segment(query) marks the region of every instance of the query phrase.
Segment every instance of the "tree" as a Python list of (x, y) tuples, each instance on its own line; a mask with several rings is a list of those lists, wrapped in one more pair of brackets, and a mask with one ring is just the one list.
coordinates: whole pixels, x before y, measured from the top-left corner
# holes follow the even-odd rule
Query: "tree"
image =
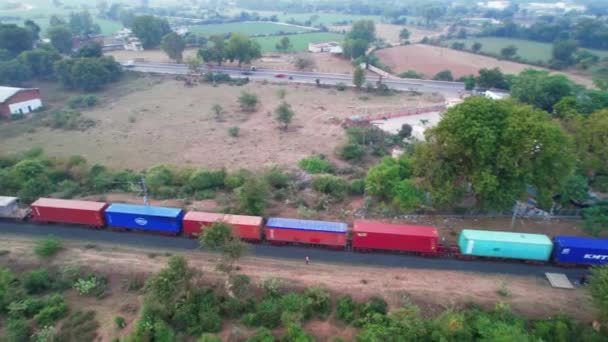
[(37, 49), (23, 52), (18, 56), (18, 60), (29, 69), (32, 77), (47, 79), (52, 78), (54, 74), (54, 63), (61, 59), (61, 57), (58, 52), (51, 48), (52, 49)]
[(237, 59), (239, 68), (243, 63), (250, 63), (251, 61), (261, 57), (261, 48), (257, 41), (253, 40), (249, 37), (243, 34), (233, 33), (228, 42), (226, 52), (226, 58), (232, 62)]
[(238, 99), (238, 101), (242, 109), (242, 110), (252, 112), (256, 110), (259, 100), (258, 96), (254, 93), (249, 92), (245, 91), (242, 91)]
[(552, 53), (554, 65), (560, 68), (569, 66), (575, 63), (574, 55), (578, 49), (578, 42), (574, 40), (565, 40), (557, 41), (553, 44)]
[(8, 51), (9, 55), (12, 57), (18, 56), (21, 52), (32, 49), (33, 45), (33, 37), (30, 31), (27, 29), (19, 27), (13, 24), (0, 24), (0, 50), (4, 50)]
[(182, 55), (186, 45), (184, 41), (180, 35), (174, 32), (171, 32), (162, 37), (161, 45), (162, 49), (166, 52), (169, 57), (174, 60), (178, 63), (181, 63), (182, 59)]
[(209, 40), (212, 44), (211, 45), (201, 49), (199, 49), (198, 54), (204, 61), (209, 62), (215, 62), (220, 66), (226, 58), (226, 45), (225, 41), (224, 36), (220, 35), (214, 35), (209, 38)]
[(507, 90), (509, 86), (506, 80), (505, 76), (498, 67), (491, 69), (483, 68), (478, 71), (479, 75), (476, 79), (476, 82), (479, 88), (484, 89), (489, 89), (494, 88)]
[(608, 266), (599, 266), (591, 269), (591, 275), (589, 286), (593, 305), (595, 306), (598, 312), (601, 319), (604, 320), (608, 319)]
[(353, 23), (351, 30), (347, 34), (343, 46), (343, 51), (345, 56), (352, 59), (356, 59), (365, 54), (370, 44), (376, 39), (375, 34), (375, 23), (371, 20), (360, 20)]
[(474, 53), (478, 53), (482, 48), (482, 44), (479, 42), (474, 42), (471, 47), (471, 49)]
[(239, 210), (246, 214), (263, 216), (265, 210), (268, 204), (269, 191), (268, 184), (261, 179), (254, 177), (249, 177), (242, 186), (236, 189), (237, 198), (239, 203)]
[(599, 237), (603, 232), (608, 231), (608, 201), (602, 201), (591, 207), (583, 209), (583, 216), (584, 220), (583, 227), (585, 231), (595, 237)]
[(397, 159), (388, 157), (383, 159), (380, 163), (369, 170), (365, 180), (365, 184), (367, 193), (384, 200), (388, 200), (394, 205), (403, 209), (413, 209), (422, 203), (423, 196), (421, 191), (414, 184), (412, 180), (413, 172), (412, 162), (408, 155), (404, 155)]
[(189, 57), (186, 59), (186, 63), (188, 66), (189, 71), (194, 74), (198, 74), (200, 66), (202, 65), (202, 61), (201, 57), (197, 55), (198, 56), (193, 57)]
[(426, 26), (431, 26), (431, 24), (442, 16), (444, 15), (444, 9), (441, 7), (435, 4), (428, 4), (423, 7), (421, 12), (426, 21)]
[(60, 25), (49, 27), (47, 34), (51, 42), (51, 45), (61, 53), (66, 54), (70, 53), (72, 50), (72, 33), (66, 26)]
[(407, 41), (410, 37), (411, 34), (407, 28), (402, 28), (399, 34), (399, 37), (401, 41)]
[(511, 45), (501, 49), (501, 56), (506, 59), (511, 59), (517, 55), (517, 47), (513, 45)]
[(31, 37), (34, 42), (39, 40), (40, 38), (39, 34), (40, 34), (41, 29), (39, 25), (38, 25), (33, 21), (29, 19), (24, 21), (24, 26), (30, 33)]
[(16, 59), (5, 62), (0, 62), (0, 84), (18, 86), (30, 78), (30, 71), (25, 64)]
[(157, 47), (161, 43), (162, 37), (171, 32), (170, 26), (166, 19), (159, 18), (151, 15), (142, 15), (134, 18), (132, 28), (133, 33), (142, 43), (142, 45), (145, 49)]
[(438, 72), (433, 78), (434, 80), (449, 81), (453, 81), (453, 76), (450, 70), (445, 70)]
[(284, 130), (287, 131), (288, 127), (288, 126), (291, 122), (295, 114), (293, 110), (289, 104), (285, 102), (283, 102), (276, 108), (275, 112), (277, 116), (276, 120), (280, 123), (284, 124)]
[(277, 51), (285, 53), (292, 49), (293, 46), (292, 45), (288, 36), (283, 36), (275, 46), (275, 47)]
[(81, 12), (74, 12), (70, 13), (69, 23), (68, 24), (72, 34), (80, 36), (85, 36), (91, 34), (96, 34), (101, 32), (100, 27), (94, 22), (89, 12), (85, 10)]
[(475, 76), (471, 75), (467, 76), (463, 76), (458, 80), (464, 83), (465, 83), (465, 90), (470, 91), (474, 89), (475, 89), (476, 81), (476, 80)]
[(59, 26), (66, 26), (67, 28), (68, 23), (63, 19), (60, 17), (56, 15), (52, 15), (49, 20), (49, 23), (50, 27)]
[(64, 59), (55, 63), (54, 69), (61, 83), (68, 88), (80, 89), (86, 91), (93, 91), (98, 90), (108, 83), (118, 80), (122, 74), (121, 66), (110, 56), (99, 58)]
[(575, 138), (577, 155), (580, 161), (580, 167), (590, 174), (598, 173), (603, 174), (608, 174), (608, 144), (605, 143), (608, 141), (608, 110), (597, 111), (587, 118), (580, 118), (574, 124), (574, 134)]
[(369, 46), (369, 42), (362, 39), (353, 39), (347, 38), (343, 43), (343, 53), (346, 58), (356, 59), (362, 56), (364, 56)]
[(185, 258), (181, 256), (171, 256), (168, 261), (168, 266), (149, 278), (145, 286), (148, 297), (153, 299), (168, 308), (173, 307), (178, 299), (183, 297), (190, 291), (193, 286), (192, 281), (196, 273), (195, 269), (190, 268)]
[(566, 205), (572, 202), (582, 204), (588, 197), (588, 183), (586, 178), (580, 175), (570, 175), (565, 181), (562, 187), (560, 197), (562, 203)]
[(411, 137), (412, 130), (413, 130), (412, 126), (406, 123), (402, 125), (398, 134), (400, 138), (405, 139)]
[(92, 42), (85, 45), (78, 49), (78, 50), (74, 55), (75, 58), (97, 58), (102, 57), (103, 53), (101, 44), (100, 44), (96, 42)]
[(353, 83), (356, 87), (357, 89), (361, 89), (362, 86), (365, 82), (365, 71), (359, 66), (357, 66), (354, 71), (353, 76)]
[(549, 112), (553, 112), (553, 106), (562, 98), (566, 96), (572, 95), (574, 87), (570, 80), (564, 75), (550, 75), (548, 71), (530, 69), (526, 69), (519, 74), (515, 79), (511, 87), (511, 93), (512, 97), (524, 103), (528, 103), (545, 110)]
[[(495, 101), (481, 97), (473, 97), (467, 99), (462, 103), (447, 110), (439, 124), (426, 132), (427, 143), (419, 145), (416, 149), (414, 157), (415, 174), (423, 178), (423, 186), (430, 194), (435, 205), (444, 205), (456, 203), (470, 190), (475, 197), (479, 207), (491, 209), (509, 209), (530, 185), (537, 189), (537, 200), (543, 205), (547, 204), (573, 170), (574, 163), (570, 139), (556, 122), (552, 122), (548, 113), (511, 101)], [(431, 174), (427, 170), (434, 170)]]
[(224, 111), (223, 107), (219, 104), (218, 105), (217, 103), (212, 106), (212, 111), (215, 115), (216, 120), (221, 120), (221, 117)]
[[(247, 247), (234, 233), (235, 228), (229, 224), (221, 221), (213, 223), (211, 226), (205, 228), (199, 238), (201, 247), (207, 248), (222, 254), (222, 260), (218, 265), (218, 269), (226, 273), (229, 278), (234, 268), (234, 263), (243, 256), (247, 249)], [(230, 290), (230, 286), (228, 286), (229, 292)]]

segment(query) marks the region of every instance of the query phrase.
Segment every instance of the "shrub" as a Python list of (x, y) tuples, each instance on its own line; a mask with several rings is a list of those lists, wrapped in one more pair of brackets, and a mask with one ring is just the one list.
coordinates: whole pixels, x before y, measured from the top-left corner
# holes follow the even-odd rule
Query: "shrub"
[(50, 278), (49, 274), (47, 270), (43, 268), (39, 268), (30, 272), (25, 275), (23, 285), (26, 290), (29, 294), (34, 294), (43, 292), (51, 288), (52, 282)]
[(269, 278), (267, 279), (266, 279), (262, 282), (261, 287), (265, 292), (266, 296), (272, 297), (276, 297), (280, 295), (282, 285), (282, 281), (280, 279), (276, 278)]
[(220, 332), (222, 324), (222, 319), (216, 311), (212, 309), (207, 309), (199, 311), (199, 324), (198, 328), (204, 332)]
[(269, 185), (275, 189), (279, 189), (287, 187), (290, 181), (290, 177), (280, 169), (276, 167), (271, 168), (266, 174), (266, 180)]
[(7, 341), (13, 341), (17, 342), (24, 341), (29, 341), (30, 332), (30, 328), (28, 323), (26, 319), (20, 318), (10, 318), (6, 323), (5, 332), (5, 336)]
[(361, 161), (365, 155), (366, 150), (364, 146), (359, 144), (353, 143), (348, 143), (339, 148), (338, 154), (341, 159), (349, 161)]
[(307, 319), (314, 317), (319, 317), (324, 318), (328, 316), (331, 312), (332, 308), (331, 303), (331, 299), (329, 293), (325, 290), (321, 288), (317, 287), (313, 287), (306, 290), (303, 295), (305, 302), (304, 316)]
[(238, 101), (242, 109), (242, 110), (251, 112), (255, 111), (259, 102), (259, 100), (258, 96), (254, 93), (243, 91), (240, 95), (238, 99)]
[(319, 192), (330, 195), (335, 198), (340, 199), (344, 198), (346, 194), (349, 187), (348, 183), (343, 179), (335, 176), (329, 175), (316, 177), (313, 181), (313, 189)]
[(286, 342), (313, 342), (316, 340), (304, 331), (300, 325), (292, 323), (287, 326), (287, 330), (282, 340)]
[(125, 318), (121, 316), (115, 316), (114, 318), (114, 322), (117, 328), (120, 329), (122, 329), (127, 326)]
[(217, 189), (223, 187), (226, 175), (226, 170), (215, 171), (201, 170), (197, 170), (190, 175), (189, 182), (190, 187), (194, 190), (198, 190)]
[(334, 169), (331, 163), (327, 160), (326, 160), (324, 156), (318, 155), (313, 155), (300, 160), (298, 164), (299, 164), (300, 168), (311, 174), (326, 173), (332, 173)]
[(30, 340), (32, 341), (39, 342), (50, 342), (54, 340), (54, 338), (56, 331), (55, 327), (50, 325), (47, 325), (42, 327), (33, 334)]
[(95, 318), (95, 311), (89, 311), (85, 312), (81, 311), (77, 311), (68, 316), (63, 323), (58, 333), (54, 337), (54, 341), (93, 341), (96, 337), (96, 332), (99, 327), (99, 324)]
[(593, 189), (600, 192), (608, 192), (608, 176), (596, 176), (593, 182)]
[(62, 296), (57, 294), (50, 297), (45, 307), (40, 310), (34, 317), (34, 319), (39, 326), (53, 325), (56, 321), (64, 317), (67, 313), (68, 308)]
[(267, 298), (260, 302), (257, 307), (255, 315), (257, 324), (255, 325), (263, 326), (268, 328), (273, 329), (277, 327), (281, 324), (281, 308), (279, 300), (274, 298)]
[(272, 334), (271, 331), (266, 328), (263, 327), (256, 330), (254, 335), (247, 339), (247, 342), (275, 342), (276, 340)]
[(77, 292), (81, 295), (87, 295), (91, 293), (95, 290), (99, 283), (97, 278), (95, 276), (91, 276), (91, 277), (85, 279), (81, 278), (76, 281), (73, 286), (74, 290)]
[(98, 98), (94, 95), (88, 95), (84, 96), (74, 96), (68, 99), (67, 104), (71, 109), (87, 108), (94, 107), (98, 102)]
[(236, 126), (232, 127), (231, 126), (228, 130), (228, 133), (230, 137), (234, 137), (235, 138), (239, 136), (240, 128)]
[(223, 341), (219, 337), (212, 334), (204, 334), (198, 338), (197, 341), (198, 342), (219, 342)]
[(345, 83), (341, 82), (336, 85), (336, 89), (339, 91), (345, 91), (347, 87), (347, 85)]
[(65, 111), (57, 111), (53, 113), (51, 117), (50, 126), (55, 129), (76, 130), (84, 130), (95, 125), (95, 122), (92, 120), (87, 118), (83, 118), (81, 113), (73, 110), (69, 111), (63, 110)]
[(36, 244), (34, 250), (35, 254), (39, 257), (48, 258), (53, 256), (62, 250), (63, 246), (61, 241), (56, 238), (52, 237), (45, 238), (47, 239), (39, 240)]
[(449, 81), (453, 81), (454, 79), (452, 72), (449, 70), (445, 70), (438, 72), (433, 78), (433, 80)]
[(356, 179), (351, 182), (349, 186), (349, 190), (350, 194), (355, 195), (363, 195), (365, 192), (365, 180), (363, 179)]
[(362, 305), (360, 311), (362, 317), (370, 316), (376, 313), (383, 315), (387, 313), (387, 304), (382, 298), (378, 297), (372, 297), (369, 301)]
[(404, 78), (418, 79), (422, 79), (424, 78), (424, 74), (420, 73), (417, 72), (412, 70), (407, 70), (409, 71), (403, 72), (400, 75), (399, 73), (399, 77)]
[(346, 323), (350, 323), (354, 321), (356, 313), (356, 309), (357, 305), (351, 296), (348, 295), (340, 297), (337, 303), (336, 312), (336, 318)]

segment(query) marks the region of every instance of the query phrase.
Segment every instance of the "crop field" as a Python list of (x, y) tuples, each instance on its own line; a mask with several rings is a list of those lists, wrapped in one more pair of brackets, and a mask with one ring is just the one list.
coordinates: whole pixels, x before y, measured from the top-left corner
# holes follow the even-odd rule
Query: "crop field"
[[(505, 47), (512, 45), (518, 47), (517, 54), (526, 61), (535, 62), (539, 61), (548, 62), (552, 57), (552, 44), (527, 40), (493, 37), (480, 37), (476, 38), (447, 40), (445, 43), (446, 46), (450, 46), (455, 42), (461, 42), (466, 44), (466, 48), (469, 50), (474, 42), (478, 42), (482, 44), (482, 52), (499, 55), (501, 50)], [(585, 49), (601, 57), (608, 57), (608, 51), (604, 50)]]
[[(292, 45), (292, 51), (297, 52), (307, 51), (309, 43), (316, 43), (330, 41), (336, 41), (340, 42), (344, 39), (344, 35), (338, 33), (324, 32), (317, 32), (315, 33), (310, 33), (291, 35), (288, 36)], [(258, 37), (254, 39), (261, 45), (263, 53), (273, 52), (276, 51), (275, 46), (283, 36), (272, 36), (270, 37)]]
[[(89, 161), (117, 168), (128, 168), (136, 170), (163, 163), (234, 169), (242, 168), (256, 170), (275, 164), (291, 167), (304, 157), (317, 152), (333, 157), (336, 147), (346, 140), (341, 123), (346, 117), (359, 114), (364, 110), (371, 113), (442, 102), (443, 98), (437, 95), (400, 93), (390, 96), (369, 95), (363, 98), (361, 94), (351, 89), (340, 91), (303, 85), (283, 85), (252, 83), (242, 87), (223, 85), (216, 87), (206, 84), (190, 87), (170, 77), (139, 76), (133, 79), (128, 78), (97, 94), (101, 103), (92, 109), (84, 111), (82, 115), (95, 121), (96, 125), (83, 131), (54, 129), (39, 125), (35, 127), (30, 119), (0, 124), (0, 155), (27, 150), (34, 146), (42, 146), (49, 155), (61, 156), (82, 155)], [(274, 110), (282, 101), (276, 94), (281, 88), (286, 90), (285, 101), (293, 106), (295, 113), (294, 119), (286, 133), (275, 120)], [(58, 100), (67, 95), (57, 84), (34, 84), (42, 89), (43, 99), (50, 109), (38, 115), (48, 115), (59, 108)], [(245, 90), (259, 95), (260, 103), (256, 112), (242, 112), (236, 99)], [(211, 109), (216, 102), (224, 108), (224, 114), (218, 120)], [(227, 131), (232, 127), (239, 127), (239, 137), (231, 137)]]
[[(14, 1), (15, 4), (20, 3), (18, 7), (9, 6), (5, 4), (5, 0), (0, 1), (0, 20), (4, 23), (11, 23), (21, 25), (25, 19), (33, 19), (41, 28), (42, 35), (44, 36), (49, 25), (49, 20), (52, 15), (56, 15), (67, 20), (69, 13), (86, 9), (90, 12), (95, 22), (99, 24), (103, 34), (110, 34), (122, 28), (122, 23), (96, 18), (97, 9), (95, 7), (95, 3), (87, 0), (66, 0), (62, 1), (63, 5), (59, 7), (54, 6), (51, 0), (30, 0)], [(11, 4), (10, 0), (6, 2)]]
[(311, 31), (302, 27), (266, 22), (240, 22), (238, 23), (212, 24), (204, 25), (189, 26), (189, 30), (194, 33), (206, 35), (233, 33), (241, 33), (249, 35), (264, 35), (281, 33), (304, 32)]

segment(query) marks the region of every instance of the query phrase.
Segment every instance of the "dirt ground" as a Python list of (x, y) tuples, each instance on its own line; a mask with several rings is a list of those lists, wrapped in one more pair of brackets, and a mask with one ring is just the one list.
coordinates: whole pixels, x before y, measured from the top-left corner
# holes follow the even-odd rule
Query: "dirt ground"
[[(431, 30), (418, 28), (410, 26), (376, 23), (375, 25), (377, 37), (383, 39), (388, 43), (398, 45), (400, 42), (399, 33), (403, 28), (407, 28), (410, 33), (409, 41), (415, 43), (419, 42), (425, 37), (431, 38), (442, 34), (442, 30)], [(334, 26), (330, 27), (330, 30), (340, 32), (348, 32), (352, 26), (348, 25), (343, 26)]]
[[(311, 71), (329, 73), (345, 73), (350, 74), (354, 69), (351, 63), (347, 60), (335, 55), (328, 53), (299, 53), (297, 54), (268, 54), (252, 63), (254, 65), (259, 68), (264, 68), (282, 70), (299, 71), (300, 69), (296, 68), (295, 61), (297, 56), (301, 56), (312, 59), (313, 63), (313, 67), (304, 70)], [(175, 63), (161, 50), (130, 51), (123, 50), (119, 51), (111, 51), (104, 54), (112, 56), (118, 61), (123, 62), (137, 58), (143, 58), (146, 62)], [(184, 59), (196, 56), (197, 49), (188, 49), (184, 51)], [(225, 64), (237, 66), (237, 63), (228, 63)]]
[[(291, 288), (302, 288), (317, 286), (326, 288), (335, 295), (349, 294), (361, 302), (372, 296), (383, 296), (392, 308), (403, 304), (404, 294), (420, 307), (425, 316), (432, 317), (446, 309), (461, 307), (471, 301), (489, 307), (500, 301), (508, 304), (517, 312), (531, 318), (546, 318), (558, 313), (564, 313), (588, 323), (592, 318), (588, 294), (584, 289), (566, 290), (553, 289), (543, 278), (477, 274), (461, 272), (389, 268), (360, 267), (312, 262), (306, 266), (299, 262), (265, 258), (245, 257), (239, 262), (240, 272), (249, 276), (254, 284), (259, 284), (264, 280), (272, 277), (281, 279), (284, 286)], [(101, 301), (70, 294), (67, 297), (73, 307), (85, 307), (96, 311), (101, 326), (100, 330), (101, 340), (106, 341), (129, 332), (132, 328), (141, 300), (136, 293), (126, 291), (124, 280), (155, 272), (165, 266), (169, 254), (161, 250), (141, 250), (103, 245), (85, 245), (81, 243), (66, 243), (66, 248), (49, 265), (56, 265), (73, 264), (108, 275), (110, 279), (110, 295)], [(50, 266), (45, 262), (33, 257), (33, 241), (19, 237), (9, 237), (0, 241), (0, 249), (9, 250), (9, 254), (0, 258), (0, 265), (35, 267), (41, 265)], [(204, 281), (215, 285), (222, 280), (215, 267), (216, 255), (202, 252), (183, 253), (194, 268), (202, 272)], [(306, 327), (323, 342), (331, 336), (340, 336), (351, 339), (355, 330), (335, 326), (333, 322), (313, 322)], [(126, 329), (119, 331), (113, 326), (112, 317), (118, 314), (123, 315), (129, 324)], [(501, 296), (496, 292), (504, 285), (510, 296)], [(225, 329), (223, 335), (228, 334), (231, 329)]]
[[(83, 116), (94, 120), (97, 125), (84, 131), (55, 130), (42, 126), (15, 136), (0, 136), (0, 154), (26, 150), (34, 146), (42, 146), (48, 154), (61, 156), (82, 155), (89, 161), (115, 168), (139, 169), (162, 163), (233, 169), (244, 168), (254, 170), (273, 165), (294, 166), (300, 159), (314, 153), (322, 153), (332, 157), (335, 148), (345, 140), (344, 130), (340, 124), (346, 118), (353, 115), (388, 111), (413, 106), (427, 105), (444, 101), (440, 96), (427, 94), (421, 95), (402, 93), (390, 96), (377, 96), (349, 89), (342, 91), (306, 85), (284, 85), (252, 83), (242, 87), (223, 85), (216, 87), (206, 84), (188, 87), (182, 82), (171, 79), (160, 81), (146, 76), (151, 81), (139, 91), (133, 91), (123, 96), (105, 96), (100, 92), (101, 104), (94, 108), (83, 112)], [(286, 89), (285, 101), (292, 105), (296, 115), (287, 132), (276, 122), (274, 111), (281, 101), (276, 93), (281, 89)], [(254, 113), (244, 112), (240, 109), (237, 99), (242, 91), (251, 91), (259, 96), (260, 104)], [(216, 103), (225, 109), (221, 120), (216, 119), (210, 108)], [(229, 127), (239, 127), (240, 131), (238, 138), (228, 136)], [(5, 123), (7, 129), (24, 122)]]
[[(507, 61), (503, 61), (493, 58), (447, 48), (418, 44), (401, 46), (380, 50), (375, 53), (378, 57), (397, 74), (408, 70), (412, 70), (423, 73), (429, 79), (442, 70), (451, 70), (455, 78), (472, 74), (477, 74), (478, 70), (485, 68), (490, 68), (499, 67), (504, 73), (511, 74), (516, 74), (528, 68), (542, 69), (534, 66)], [(571, 78), (574, 82), (588, 86), (592, 86), (592, 80), (583, 76), (567, 73), (560, 73), (566, 75)]]

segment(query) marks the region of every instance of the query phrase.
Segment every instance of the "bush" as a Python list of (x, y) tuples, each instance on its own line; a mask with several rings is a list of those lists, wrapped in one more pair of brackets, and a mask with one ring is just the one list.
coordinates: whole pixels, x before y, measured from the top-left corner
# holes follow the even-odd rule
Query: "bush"
[(30, 327), (26, 319), (20, 318), (11, 318), (6, 322), (5, 333), (6, 341), (12, 341), (19, 342), (24, 341), (29, 341), (29, 337), (31, 332)]
[(356, 303), (350, 295), (340, 297), (337, 303), (336, 312), (336, 317), (337, 319), (346, 323), (350, 323), (354, 321), (356, 315), (356, 311), (357, 305)]
[(324, 156), (318, 155), (313, 155), (303, 159), (299, 161), (298, 165), (304, 170), (309, 173), (313, 174), (324, 173), (333, 173), (334, 168), (332, 164), (327, 160), (326, 160)]
[(231, 126), (228, 130), (228, 133), (230, 137), (234, 137), (235, 138), (239, 136), (240, 128), (236, 126), (232, 127)]
[(454, 79), (454, 78), (451, 71), (449, 70), (445, 70), (438, 72), (433, 78), (433, 80), (448, 81), (453, 81)]
[(313, 287), (306, 290), (303, 295), (305, 302), (304, 316), (306, 320), (313, 317), (318, 317), (323, 318), (327, 317), (331, 312), (332, 308), (331, 303), (331, 299), (329, 293), (325, 290), (321, 288), (317, 287)]
[(242, 186), (248, 178), (250, 175), (249, 171), (244, 170), (240, 170), (235, 173), (227, 175), (224, 181), (224, 186), (228, 189), (233, 190)]
[(592, 184), (593, 189), (600, 192), (608, 192), (608, 176), (596, 176)]
[(367, 317), (372, 315), (376, 313), (378, 314), (385, 315), (387, 312), (387, 304), (382, 298), (378, 297), (372, 297), (369, 301), (362, 305), (360, 310), (361, 314), (361, 317)]
[(56, 238), (52, 237), (48, 237), (47, 239), (41, 240), (36, 243), (34, 251), (37, 256), (44, 258), (48, 258), (53, 256), (62, 250), (63, 246), (61, 241)]
[(282, 341), (287, 342), (313, 342), (316, 340), (312, 336), (306, 333), (302, 328), (302, 327), (294, 323), (292, 323), (287, 325), (287, 330), (282, 340)]
[(417, 72), (412, 70), (407, 70), (409, 71), (403, 72), (400, 75), (399, 73), (399, 77), (404, 78), (418, 79), (422, 79), (424, 78), (424, 74), (420, 73)]
[(98, 98), (94, 95), (88, 95), (84, 96), (78, 96), (70, 97), (67, 102), (68, 107), (72, 108), (70, 109), (89, 108), (94, 107), (98, 102)]
[(53, 325), (56, 321), (62, 318), (67, 314), (68, 308), (62, 296), (57, 294), (50, 297), (45, 307), (40, 310), (34, 317), (34, 319), (39, 326)]
[(341, 82), (336, 85), (336, 89), (339, 91), (345, 91), (347, 87), (348, 86), (344, 83)]
[(198, 338), (197, 341), (198, 342), (219, 342), (223, 341), (219, 337), (212, 334), (204, 334)]
[(48, 325), (42, 327), (33, 334), (30, 340), (32, 341), (39, 342), (49, 342), (53, 341), (55, 336), (56, 330), (54, 326)]
[(95, 123), (92, 119), (83, 118), (80, 112), (72, 110), (70, 111), (65, 110), (63, 111), (57, 111), (53, 113), (51, 117), (50, 126), (55, 129), (76, 130), (84, 130), (95, 125)]
[(282, 285), (282, 281), (280, 279), (276, 278), (269, 278), (267, 279), (266, 279), (262, 282), (261, 287), (264, 291), (266, 296), (271, 297), (278, 297), (280, 294)]
[(115, 316), (114, 318), (114, 322), (117, 328), (119, 329), (123, 329), (127, 325), (125, 320), (124, 317), (120, 316)]
[(204, 332), (220, 332), (222, 324), (222, 319), (216, 311), (212, 309), (207, 309), (205, 310), (201, 310), (199, 314), (199, 324), (198, 328)]
[(353, 143), (348, 143), (339, 148), (338, 154), (341, 159), (349, 161), (361, 161), (365, 155), (366, 150), (364, 146), (359, 144)]
[(341, 199), (345, 197), (348, 189), (349, 189), (349, 184), (343, 179), (335, 176), (329, 175), (316, 177), (313, 181), (313, 189), (317, 191), (331, 196), (337, 199)]
[(271, 331), (266, 328), (263, 327), (256, 330), (254, 335), (249, 338), (248, 338), (246, 342), (275, 342), (276, 340), (272, 334)]
[(355, 195), (363, 195), (365, 192), (365, 180), (363, 179), (356, 179), (351, 182), (349, 186), (349, 190), (350, 194)]
[(290, 179), (289, 175), (284, 172), (279, 167), (273, 167), (266, 173), (265, 177), (266, 181), (272, 188), (276, 189), (280, 189), (285, 188), (289, 185)]
[(51, 288), (52, 284), (49, 274), (47, 270), (43, 268), (39, 268), (30, 272), (25, 275), (23, 285), (26, 290), (29, 294), (35, 294), (43, 292)]
[(254, 325), (264, 326), (268, 328), (273, 329), (281, 325), (281, 316), (282, 312), (279, 300), (272, 298), (267, 298), (260, 302), (257, 307), (255, 315), (256, 317), (255, 322), (258, 323)]
[(80, 294), (81, 295), (87, 295), (91, 293), (96, 289), (99, 284), (98, 280), (95, 276), (91, 276), (91, 277), (85, 279), (81, 278), (76, 281), (73, 286), (74, 290)]
[(255, 111), (259, 102), (259, 100), (258, 96), (254, 93), (243, 91), (240, 96), (239, 95), (238, 101), (242, 109), (242, 110), (251, 112)]
[(226, 170), (214, 171), (202, 170), (198, 170), (193, 172), (189, 178), (189, 184), (192, 189), (196, 191), (201, 190), (218, 189), (224, 186), (226, 174)]

